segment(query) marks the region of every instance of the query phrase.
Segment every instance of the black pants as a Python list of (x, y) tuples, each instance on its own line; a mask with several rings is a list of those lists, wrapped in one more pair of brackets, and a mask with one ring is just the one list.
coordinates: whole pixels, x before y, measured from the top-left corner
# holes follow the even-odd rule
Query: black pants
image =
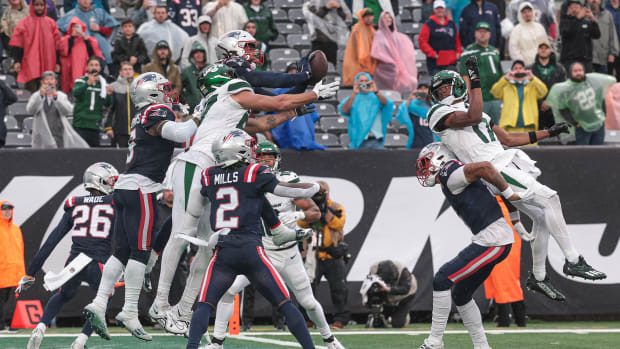
[(318, 50), (322, 50), (325, 54), (328, 62), (330, 62), (337, 66), (337, 58), (338, 60), (337, 54), (338, 46), (335, 42), (329, 41), (312, 41), (311, 43), (312, 51)]
[(413, 306), (415, 294), (407, 297), (400, 301), (396, 306), (392, 306), (388, 305), (384, 307), (384, 315), (392, 317), (392, 328), (402, 328), (408, 324), (407, 314), (408, 316)]
[(100, 145), (100, 141), (99, 134), (98, 130), (93, 129), (85, 128), (74, 127), (75, 131), (87, 142), (90, 147), (99, 147)]
[(341, 258), (333, 259), (319, 260), (317, 264), (317, 269), (313, 285), (313, 290), (315, 295), (322, 277), (325, 276), (329, 284), (331, 297), (335, 310), (334, 321), (339, 321), (346, 325), (350, 318), (350, 313), (347, 306), (348, 293), (345, 276), (346, 278), (345, 261)]
[(112, 138), (111, 145), (112, 147), (127, 148), (128, 146), (129, 135), (116, 135), (116, 133), (114, 138)]
[(8, 288), (0, 288), (0, 329), (10, 326), (16, 306), (15, 289), (13, 286)]

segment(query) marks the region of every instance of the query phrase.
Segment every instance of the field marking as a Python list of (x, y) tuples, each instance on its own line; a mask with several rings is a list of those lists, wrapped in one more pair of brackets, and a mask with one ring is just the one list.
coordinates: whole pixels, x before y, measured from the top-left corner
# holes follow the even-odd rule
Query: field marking
[[(272, 344), (281, 346), (292, 347), (300, 348), (301, 346), (299, 343), (295, 342), (264, 338), (259, 338), (251, 336), (245, 335), (238, 335), (236, 336), (230, 336), (229, 338), (238, 340), (242, 340), (263, 343)], [(318, 349), (327, 349), (327, 347), (321, 346), (314, 346)]]

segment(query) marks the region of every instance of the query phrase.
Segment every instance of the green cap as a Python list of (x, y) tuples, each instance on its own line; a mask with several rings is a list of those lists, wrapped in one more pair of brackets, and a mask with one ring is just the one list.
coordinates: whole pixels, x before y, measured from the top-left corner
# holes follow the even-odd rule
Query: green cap
[(477, 23), (475, 28), (476, 30), (481, 29), (485, 29), (489, 31), (491, 31), (491, 27), (490, 27), (489, 23), (482, 21)]

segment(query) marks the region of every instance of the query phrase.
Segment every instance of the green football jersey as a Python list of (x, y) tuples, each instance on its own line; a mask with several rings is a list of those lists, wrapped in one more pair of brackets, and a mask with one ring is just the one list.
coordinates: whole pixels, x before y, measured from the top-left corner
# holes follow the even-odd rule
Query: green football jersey
[(495, 100), (495, 97), (490, 93), (491, 88), (504, 74), (501, 67), (499, 51), (492, 45), (488, 45), (486, 48), (481, 46), (476, 43), (471, 43), (462, 53), (460, 60), (460, 74), (463, 76), (467, 76), (467, 72), (465, 64), (466, 59), (471, 56), (476, 56), (479, 68), (481, 85), (483, 100), (486, 101)]

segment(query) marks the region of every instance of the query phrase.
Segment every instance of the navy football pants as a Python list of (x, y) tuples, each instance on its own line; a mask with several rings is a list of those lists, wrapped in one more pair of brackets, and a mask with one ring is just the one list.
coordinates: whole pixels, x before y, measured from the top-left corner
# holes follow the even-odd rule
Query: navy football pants
[(113, 195), (115, 214), (115, 247), (114, 256), (125, 265), (130, 258), (146, 264), (150, 255), (153, 226), (157, 218), (156, 197), (156, 193), (144, 193), (140, 190), (114, 190)]

